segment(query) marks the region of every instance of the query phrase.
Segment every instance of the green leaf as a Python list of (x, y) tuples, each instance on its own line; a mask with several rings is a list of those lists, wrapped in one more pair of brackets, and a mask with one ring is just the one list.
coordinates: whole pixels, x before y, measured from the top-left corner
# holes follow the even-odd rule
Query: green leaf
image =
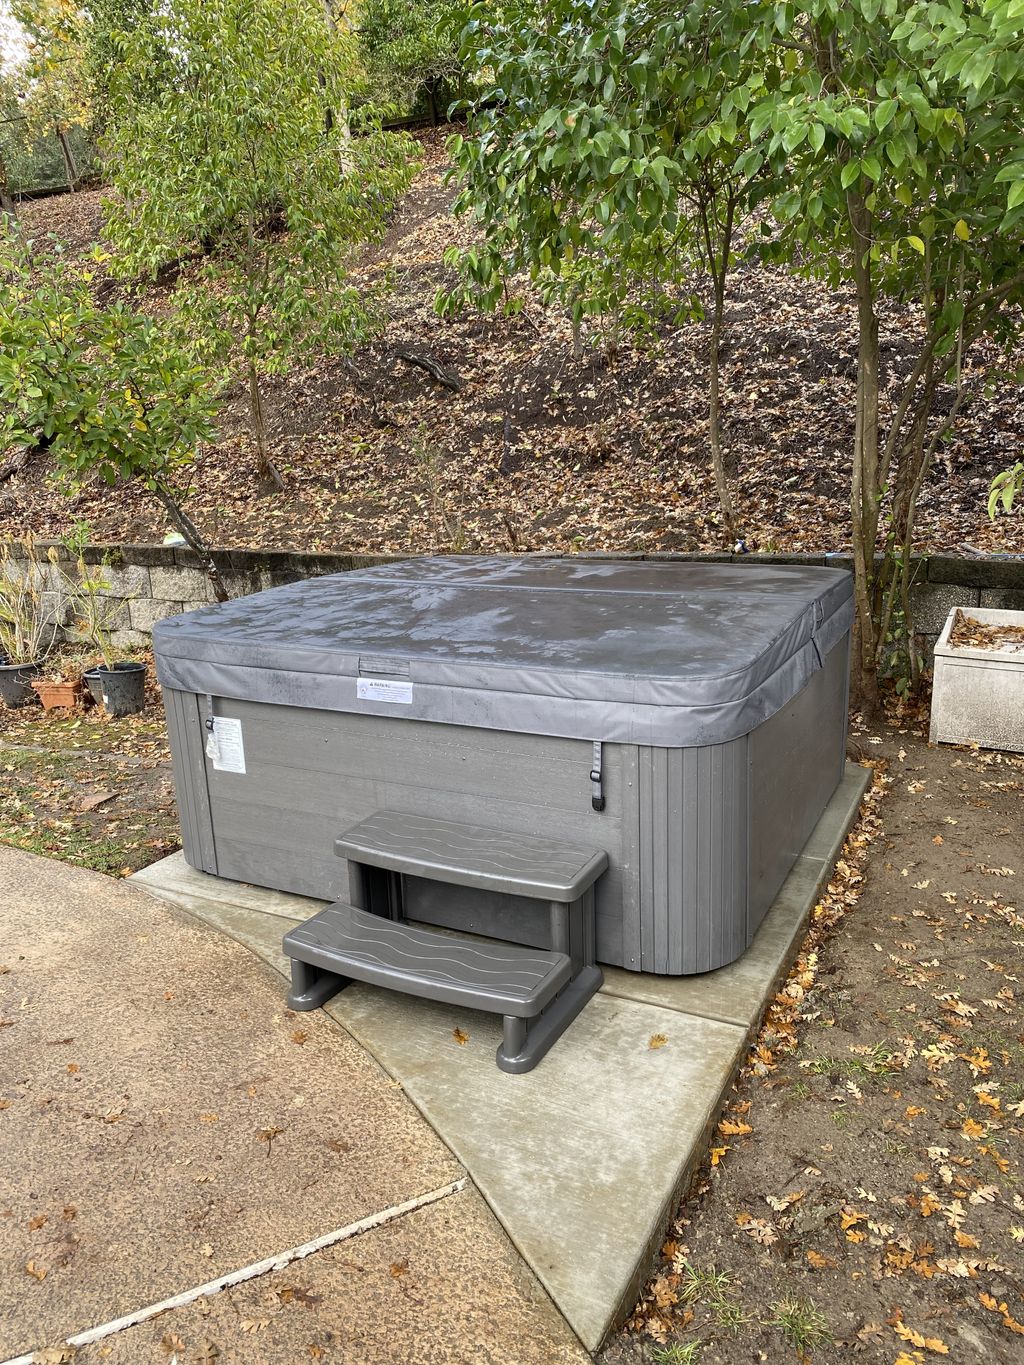
[(956, 221), (954, 228), (954, 232), (957, 238), (966, 242), (970, 237), (970, 230), (965, 220), (961, 218)]
[(884, 130), (892, 120), (898, 107), (897, 101), (893, 99), (885, 99), (880, 102), (874, 111), (874, 120), (876, 128), (880, 131)]
[(916, 251), (923, 256), (925, 252), (925, 243), (921, 237), (914, 235), (910, 235), (905, 238), (908, 244)]

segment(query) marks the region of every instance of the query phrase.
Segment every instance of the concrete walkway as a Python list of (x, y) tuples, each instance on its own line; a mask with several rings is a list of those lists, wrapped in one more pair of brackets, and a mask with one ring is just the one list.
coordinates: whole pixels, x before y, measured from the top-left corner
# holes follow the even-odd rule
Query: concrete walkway
[[(323, 1357), (329, 1364), (540, 1365), (587, 1360), (585, 1354), (472, 1185), (461, 1163), (373, 1058), (324, 1013), (298, 1017), (285, 1010), (280, 977), (231, 938), (155, 903), (143, 888), (0, 847), (0, 1361), (23, 1358), (166, 1300), (181, 1304), (158, 1317), (81, 1344), (75, 1361), (204, 1360), (287, 1363)], [(216, 1282), (236, 1271), (244, 1283), (217, 1291)], [(262, 1258), (278, 1258), (279, 1267), (257, 1274)], [(313, 1241), (309, 1256), (290, 1258)]]
[[(635, 1299), (675, 1200), (701, 1157), (751, 1034), (793, 955), (820, 888), (829, 875), (870, 777), (868, 771), (852, 764), (747, 953), (737, 963), (704, 976), (670, 979), (607, 969), (604, 987), (534, 1073), (510, 1078), (494, 1066), (501, 1025), (497, 1018), (354, 984), (329, 1003), (325, 1011), (378, 1058), (462, 1163), (529, 1266), (588, 1350), (595, 1350)], [(178, 854), (139, 872), (133, 880), (236, 938), (285, 974), (281, 937), (290, 927), (315, 913), (323, 903), (222, 880), (189, 868)], [(658, 1034), (665, 1045), (650, 1047)]]

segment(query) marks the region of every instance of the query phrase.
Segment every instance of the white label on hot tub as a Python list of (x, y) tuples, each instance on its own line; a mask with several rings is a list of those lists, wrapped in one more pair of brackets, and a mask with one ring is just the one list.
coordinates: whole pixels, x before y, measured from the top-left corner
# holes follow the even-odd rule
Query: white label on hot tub
[(413, 702), (413, 683), (371, 678), (358, 678), (357, 683), (357, 699), (407, 705)]
[(207, 750), (215, 770), (245, 774), (246, 770), (241, 721), (237, 718), (221, 717), (213, 717), (214, 727), (207, 746)]

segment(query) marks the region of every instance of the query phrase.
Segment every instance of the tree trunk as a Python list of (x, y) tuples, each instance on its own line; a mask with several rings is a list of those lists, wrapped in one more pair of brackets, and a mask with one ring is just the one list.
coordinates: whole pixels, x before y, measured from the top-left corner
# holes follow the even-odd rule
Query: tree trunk
[(874, 589), (874, 564), (882, 490), (879, 484), (879, 344), (870, 256), (870, 215), (862, 197), (851, 189), (846, 198), (852, 237), (853, 266), (858, 308), (858, 356), (855, 435), (851, 488), (851, 515), (856, 613), (852, 667), (853, 698), (867, 716), (876, 717), (880, 709), (877, 675), (876, 631), (873, 607)]
[(714, 309), (709, 349), (709, 432), (713, 469), (722, 515), (729, 534), (733, 535), (736, 530), (735, 510), (726, 470), (721, 435), (720, 370), (719, 356), (723, 326), (725, 293), (724, 278), (716, 277), (715, 286)]
[(256, 366), (250, 362), (248, 373), (251, 423), (257, 449), (257, 471), (264, 484), (271, 484), (279, 491), (283, 490), (285, 482), (269, 457), (262, 398)]
[(58, 121), (54, 121), (55, 130), (62, 154), (65, 166), (68, 189), (73, 193), (75, 192), (78, 175), (77, 169), (69, 142), (66, 133)]
[(2, 155), (0, 153), (0, 212), (9, 216), (13, 219), (17, 217), (17, 206), (9, 190), (7, 167)]
[(198, 529), (167, 487), (161, 484), (156, 487), (157, 496), (188, 545), (199, 557), (212, 587), (217, 601), (224, 602), (229, 600), (229, 595), (209, 548), (205, 543)]

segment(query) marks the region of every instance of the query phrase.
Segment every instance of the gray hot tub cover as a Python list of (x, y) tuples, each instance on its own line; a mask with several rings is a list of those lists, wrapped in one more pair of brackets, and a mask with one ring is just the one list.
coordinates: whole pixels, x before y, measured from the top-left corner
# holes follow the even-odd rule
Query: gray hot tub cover
[[(422, 559), (310, 579), (159, 621), (154, 632), (158, 678), (166, 688), (228, 698), (630, 744), (683, 747), (724, 742), (749, 732), (792, 700), (848, 632), (853, 618), (852, 579), (846, 571), (813, 567), (692, 562), (451, 557)], [(373, 688), (372, 681), (394, 681), (394, 688)]]

